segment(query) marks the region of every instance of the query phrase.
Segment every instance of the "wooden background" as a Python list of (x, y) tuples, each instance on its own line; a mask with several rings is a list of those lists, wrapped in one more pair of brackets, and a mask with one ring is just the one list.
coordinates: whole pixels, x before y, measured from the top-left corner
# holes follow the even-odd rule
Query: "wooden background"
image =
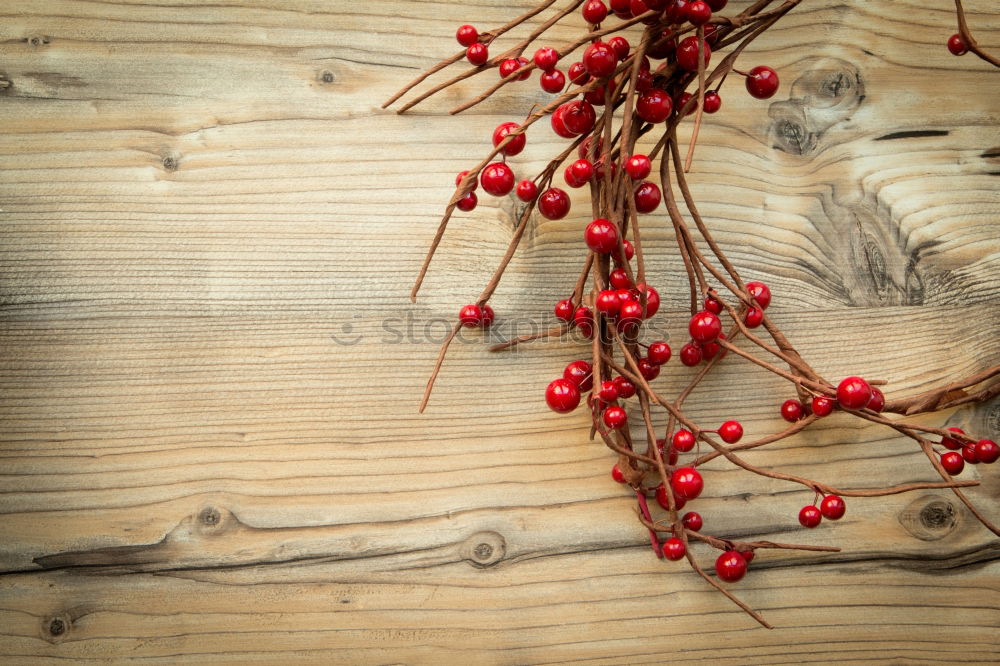
[[(0, 193), (2, 309), (0, 538), (0, 658), (11, 664), (133, 660), (148, 663), (623, 663), (709, 661), (714, 664), (826, 661), (993, 662), (1000, 660), (1000, 544), (946, 492), (849, 501), (846, 519), (806, 532), (795, 521), (810, 493), (712, 463), (698, 506), (710, 533), (844, 546), (833, 556), (761, 554), (735, 591), (779, 627), (764, 631), (682, 565), (653, 558), (625, 491), (608, 477), (612, 454), (587, 438), (586, 415), (555, 416), (542, 403), (542, 390), (567, 361), (586, 354), (570, 343), (538, 345), (511, 355), (491, 355), (474, 335), (454, 346), (427, 414), (415, 410), (446, 321), (477, 294), (511, 235), (513, 201), (484, 198), (476, 212), (456, 217), (416, 306), (406, 297), (457, 171), (481, 159), (493, 127), (545, 99), (533, 79), (455, 119), (445, 111), (494, 79), (476, 78), (403, 117), (378, 105), (419, 70), (454, 52), (456, 25), (498, 26), (529, 6), (531, 0), (484, 1), (194, 0), (8, 0), (0, 10)], [(702, 209), (745, 276), (765, 280), (775, 293), (772, 315), (823, 374), (885, 377), (889, 393), (907, 394), (1000, 360), (1000, 195), (1000, 74), (972, 56), (953, 58), (943, 47), (955, 21), (947, 1), (807, 2), (749, 50), (742, 63), (778, 67), (784, 85), (770, 102), (753, 101), (734, 80), (723, 89), (724, 108), (703, 127), (692, 178)], [(748, 454), (753, 462), (855, 487), (936, 478), (919, 450), (889, 433), (836, 415), (781, 446)], [(578, 269), (583, 199), (569, 219), (535, 222), (495, 301), (503, 331), (548, 325), (551, 303), (567, 294)], [(773, 430), (787, 388), (734, 359), (692, 399), (693, 413), (707, 424), (738, 417), (752, 436)], [(650, 216), (646, 240), (664, 304), (660, 325), (675, 346), (682, 344), (686, 292), (665, 225)], [(1000, 402), (925, 419), (1000, 437)], [(969, 19), (983, 46), (1000, 52), (1000, 17), (991, 0), (969, 0)], [(520, 174), (534, 173), (562, 142), (540, 125), (513, 164)], [(971, 494), (994, 521), (1000, 518), (999, 465), (962, 474), (983, 481)], [(681, 386), (689, 370), (673, 363), (657, 382), (668, 394)]]

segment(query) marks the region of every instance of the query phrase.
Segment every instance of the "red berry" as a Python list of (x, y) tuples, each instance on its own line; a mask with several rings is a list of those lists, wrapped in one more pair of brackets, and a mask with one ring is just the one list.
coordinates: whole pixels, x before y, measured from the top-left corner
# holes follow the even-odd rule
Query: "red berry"
[(651, 160), (645, 155), (634, 155), (625, 162), (624, 168), (629, 177), (634, 180), (641, 180), (648, 176), (651, 171)]
[(975, 449), (976, 455), (979, 461), (986, 464), (990, 464), (1000, 459), (1000, 446), (994, 440), (984, 439), (978, 441), (975, 445)]
[(613, 430), (618, 429), (625, 425), (627, 421), (627, 414), (623, 408), (616, 406), (611, 406), (604, 411), (602, 419), (606, 427)]
[(658, 207), (661, 201), (661, 193), (659, 187), (653, 183), (645, 180), (636, 187), (634, 194), (636, 209), (639, 213), (651, 213)]
[(631, 288), (632, 284), (628, 277), (627, 271), (623, 268), (619, 267), (611, 271), (609, 275), (609, 283), (616, 289), (626, 289)]
[[(697, 71), (698, 67), (698, 39), (694, 36), (690, 36), (683, 39), (678, 46), (676, 52), (677, 63), (681, 67), (689, 71)], [(709, 63), (711, 55), (711, 48), (706, 41), (702, 43), (702, 58), (705, 66), (707, 67)]]
[(617, 387), (614, 381), (608, 380), (602, 381), (602, 383), (598, 395), (599, 398), (606, 403), (612, 403), (619, 398)]
[(587, 72), (595, 78), (605, 78), (610, 76), (614, 73), (618, 61), (616, 52), (612, 47), (604, 43), (599, 42), (589, 45), (583, 54), (583, 62)]
[(578, 308), (574, 313), (573, 319), (574, 323), (584, 336), (588, 338), (592, 338), (594, 331), (594, 323), (593, 314), (590, 308), (584, 306)]
[(755, 557), (755, 551), (750, 550), (748, 551), (739, 551), (739, 553), (743, 558), (748, 565)]
[(613, 380), (618, 393), (619, 398), (623, 399), (627, 399), (635, 395), (636, 391), (635, 385), (628, 379), (624, 377), (618, 377)]
[(732, 583), (737, 582), (745, 576), (747, 569), (747, 560), (739, 553), (735, 551), (726, 551), (717, 558), (715, 565), (715, 570), (718, 577), (724, 581)]
[(611, 475), (614, 480), (619, 483), (625, 483), (626, 479), (624, 475), (616, 463), (612, 468)]
[(627, 239), (623, 241), (623, 248), (625, 256), (626, 261), (630, 261), (634, 257), (635, 251), (633, 244)]
[(642, 321), (642, 306), (637, 300), (627, 300), (622, 302), (619, 313), (619, 330), (624, 332), (634, 328)]
[[(700, 345), (704, 360), (709, 361), (713, 359), (720, 351), (720, 345), (716, 342), (710, 342), (708, 343), (704, 343)], [(725, 339), (725, 334), (721, 333), (719, 335), (719, 339)], [(721, 356), (725, 357), (725, 351)]]
[(664, 90), (653, 88), (642, 94), (636, 102), (635, 105), (636, 112), (643, 121), (656, 124), (662, 122), (671, 115), (673, 107), (673, 103), (671, 98)]
[[(499, 66), (498, 72), (501, 79), (506, 79), (513, 74), (524, 67), (529, 64), (527, 60), (523, 58), (510, 58), (502, 61)], [(530, 75), (530, 71), (526, 71), (513, 78), (519, 81), (526, 80)]]
[[(468, 174), (469, 174), (469, 170), (464, 170), (457, 175), (455, 181), (456, 187), (461, 187), (463, 181)], [(472, 181), (472, 191), (475, 191), (478, 187), (478, 180), (474, 178)]]
[(960, 34), (956, 33), (949, 38), (947, 42), (947, 48), (954, 56), (961, 56), (968, 52), (968, 48)]
[(478, 205), (478, 198), (475, 192), (470, 192), (465, 195), (456, 203), (456, 207), (460, 210), (467, 212), (472, 210)]
[[(493, 132), (492, 139), (494, 147), (498, 146), (508, 134), (520, 129), (519, 123), (511, 122), (505, 122), (498, 126)], [(501, 151), (501, 153), (510, 156), (516, 155), (523, 151), (526, 144), (526, 135), (521, 133), (510, 140)]]
[[(941, 441), (941, 445), (942, 445), (951, 450), (959, 450), (963, 447), (963, 442), (948, 436), (944, 436)], [(965, 434), (963, 430), (959, 428), (948, 428), (949, 431), (964, 435)]]
[(697, 104), (696, 102), (689, 104), (694, 98), (691, 93), (686, 92), (681, 94), (677, 101), (676, 107), (678, 114), (683, 113), (684, 117), (690, 115), (696, 110)]
[(593, 377), (591, 364), (584, 360), (577, 360), (568, 364), (564, 370), (563, 377), (577, 385), (581, 392), (586, 392), (591, 390), (593, 386)]
[(757, 66), (750, 70), (745, 81), (748, 92), (754, 97), (760, 99), (767, 99), (773, 96), (779, 88), (779, 79), (777, 74), (774, 69), (766, 66)]
[(881, 390), (876, 387), (871, 387), (871, 397), (867, 403), (866, 408), (876, 412), (881, 412), (885, 404), (885, 397)]
[(684, 558), (686, 554), (686, 547), (684, 543), (680, 538), (672, 537), (667, 539), (662, 546), (662, 551), (665, 558), (672, 561), (678, 561)]
[(577, 135), (569, 130), (565, 123), (565, 118), (566, 108), (564, 104), (555, 110), (550, 117), (550, 123), (553, 130), (557, 135), (563, 138), (575, 138)]
[(692, 367), (699, 364), (702, 360), (703, 355), (701, 348), (692, 343), (688, 343), (683, 345), (680, 351), (680, 357), (681, 361), (685, 366)]
[(570, 209), (570, 201), (568, 196), (565, 191), (557, 188), (550, 188), (541, 194), (538, 200), (538, 209), (542, 216), (551, 220), (558, 220), (564, 218), (568, 213)]
[(559, 319), (566, 322), (570, 322), (573, 318), (574, 308), (572, 301), (568, 299), (560, 300), (555, 306), (554, 311), (555, 316)]
[(607, 316), (612, 317), (616, 316), (620, 310), (621, 302), (617, 292), (612, 290), (604, 290), (600, 292), (595, 300), (595, 307), (598, 311)]
[(650, 344), (647, 351), (648, 357), (651, 362), (657, 365), (662, 365), (666, 363), (670, 360), (672, 353), (671, 349), (667, 343), (662, 341), (657, 341)]
[(558, 62), (559, 58), (558, 52), (553, 47), (542, 47), (537, 49), (533, 57), (534, 64), (543, 71), (549, 71), (553, 69)]
[(715, 91), (706, 91), (704, 98), (704, 112), (710, 114), (716, 113), (721, 107), (721, 96)]
[(538, 187), (533, 181), (525, 180), (518, 183), (515, 190), (516, 195), (522, 202), (530, 202), (536, 198), (538, 191)]
[(676, 41), (673, 36), (673, 31), (669, 29), (664, 29), (656, 39), (650, 45), (647, 51), (647, 55), (651, 58), (658, 59), (663, 59), (668, 57), (673, 54), (676, 48)]
[(942, 466), (949, 475), (956, 475), (962, 472), (965, 464), (962, 455), (956, 452), (946, 452), (940, 456), (940, 461)]
[(504, 196), (508, 194), (513, 190), (515, 183), (515, 177), (513, 171), (506, 164), (499, 162), (495, 162), (485, 167), (480, 175), (480, 181), (484, 191), (494, 196)]
[(563, 119), (567, 129), (577, 135), (584, 134), (592, 130), (596, 122), (596, 113), (592, 105), (585, 101), (578, 100), (561, 105), (565, 108)]
[(591, 24), (599, 24), (607, 17), (608, 11), (607, 7), (602, 0), (588, 0), (581, 11), (584, 20)]
[(572, 83), (579, 85), (583, 85), (590, 81), (591, 77), (587, 72), (583, 63), (578, 61), (571, 64), (567, 72), (567, 76)]
[(829, 398), (820, 396), (812, 397), (811, 404), (812, 413), (819, 417), (823, 417), (829, 415), (835, 409), (835, 401)]
[(475, 43), (468, 46), (466, 53), (467, 60), (472, 64), (478, 66), (484, 65), (489, 59), (488, 47), (484, 44), (479, 43)]
[(651, 71), (641, 69), (636, 76), (636, 89), (640, 94), (652, 89), (654, 78)]
[(659, 375), (660, 371), (660, 366), (654, 363), (647, 358), (641, 358), (637, 363), (641, 374), (646, 381), (651, 381)]
[(483, 310), (475, 304), (463, 306), (459, 314), (459, 318), (463, 326), (470, 328), (476, 328), (482, 326), (483, 322)]
[(712, 15), (712, 11), (709, 5), (702, 0), (696, 0), (687, 4), (686, 11), (686, 17), (692, 24), (698, 26), (706, 24), (710, 20)]
[(539, 79), (540, 87), (546, 92), (554, 94), (561, 92), (565, 86), (566, 77), (559, 69), (553, 69), (542, 73)]
[(719, 314), (723, 311), (723, 306), (721, 302), (712, 296), (710, 295), (705, 297), (704, 304), (704, 309), (714, 314)]
[(966, 463), (975, 465), (980, 463), (975, 444), (969, 443), (962, 446), (961, 454)]
[(642, 294), (645, 294), (646, 300), (646, 306), (644, 316), (647, 320), (656, 314), (660, 306), (660, 298), (656, 289), (644, 283), (638, 283), (635, 288)]
[(738, 442), (743, 437), (743, 427), (738, 421), (727, 421), (721, 425), (718, 431), (719, 436), (725, 442), (731, 444)]
[(606, 254), (610, 254), (617, 248), (618, 238), (618, 231), (614, 224), (608, 220), (600, 218), (589, 223), (585, 230), (584, 238), (587, 245), (590, 249), (597, 253)]
[(671, 486), (676, 496), (688, 500), (696, 499), (701, 494), (703, 487), (703, 480), (699, 472), (692, 468), (678, 468), (671, 476)]
[(545, 398), (550, 409), (559, 413), (567, 413), (574, 410), (578, 406), (580, 399), (580, 392), (576, 384), (564, 378), (554, 380), (548, 386), (545, 393)]
[(690, 451), (694, 448), (696, 441), (695, 436), (689, 431), (685, 429), (680, 429), (674, 435), (672, 439), (672, 444), (675, 449), (680, 452), (686, 452)]
[(461, 25), (456, 32), (456, 38), (459, 44), (463, 46), (468, 47), (478, 42), (479, 36), (478, 32), (472, 25)]
[[(656, 498), (659, 505), (666, 510), (669, 510), (669, 500), (666, 488), (662, 483), (656, 488)], [(670, 497), (673, 497), (676, 510), (682, 510), (687, 500), (678, 496), (672, 492)]]
[(801, 525), (807, 528), (814, 528), (819, 525), (822, 519), (822, 515), (819, 509), (814, 506), (810, 505), (804, 507), (800, 510), (798, 518)]
[(846, 511), (846, 503), (840, 496), (834, 495), (827, 495), (822, 499), (819, 509), (823, 517), (830, 520), (838, 520), (844, 516)]
[(726, 7), (728, 0), (705, 0), (712, 10), (712, 11), (716, 12), (720, 11)]
[(711, 342), (717, 339), (722, 330), (722, 325), (718, 316), (713, 313), (706, 311), (701, 311), (692, 316), (689, 322), (689, 333), (696, 342), (704, 343)]
[(760, 309), (766, 310), (771, 302), (771, 293), (768, 287), (762, 283), (758, 282), (751, 282), (746, 284), (746, 289), (748, 293)]
[(848, 409), (860, 409), (866, 406), (872, 394), (870, 385), (863, 379), (859, 377), (848, 377), (838, 385), (837, 394), (838, 401), (841, 406)]
[(590, 181), (594, 174), (594, 166), (588, 159), (579, 159), (570, 164), (568, 168), (573, 175), (574, 180), (578, 182), (585, 183)]
[(703, 526), (703, 519), (699, 513), (691, 511), (686, 513), (682, 518), (682, 524), (687, 530), (700, 531)]
[(630, 49), (630, 44), (624, 37), (616, 36), (609, 39), (607, 43), (615, 53), (616, 56), (619, 61), (623, 60), (628, 56)]
[(483, 307), (482, 327), (489, 327), (493, 322), (495, 318), (495, 314), (491, 306), (486, 303)]
[(784, 402), (781, 406), (781, 414), (782, 418), (789, 422), (793, 423), (802, 419), (804, 415), (804, 407), (800, 401), (791, 399)]
[(747, 309), (747, 311), (744, 317), (744, 324), (751, 329), (759, 327), (763, 321), (764, 315), (763, 310), (757, 307), (753, 306)]

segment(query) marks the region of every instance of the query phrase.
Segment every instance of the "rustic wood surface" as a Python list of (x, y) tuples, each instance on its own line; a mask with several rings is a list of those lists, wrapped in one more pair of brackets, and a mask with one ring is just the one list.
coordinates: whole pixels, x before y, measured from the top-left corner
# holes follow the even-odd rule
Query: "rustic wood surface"
[[(133, 660), (152, 663), (606, 663), (997, 662), (1000, 658), (1000, 544), (946, 491), (850, 501), (846, 519), (806, 533), (795, 520), (809, 493), (712, 462), (700, 510), (713, 534), (842, 545), (838, 555), (761, 554), (735, 591), (779, 628), (762, 629), (682, 565), (653, 558), (625, 491), (608, 477), (613, 455), (588, 439), (585, 414), (553, 415), (540, 400), (544, 387), (578, 351), (571, 343), (541, 344), (512, 354), (491, 355), (474, 335), (454, 346), (426, 415), (415, 410), (446, 321), (479, 291), (510, 238), (514, 202), (489, 200), (454, 221), (416, 305), (407, 295), (456, 173), (486, 153), (490, 129), (545, 98), (533, 81), (456, 118), (445, 111), (494, 79), (477, 77), (404, 117), (378, 107), (417, 72), (456, 50), (452, 31), (461, 22), (496, 27), (525, 9), (531, 0), (488, 1), (164, 0), (9, 0), (0, 6), (0, 289), (0, 430), (0, 660), (12, 664)], [(702, 208), (745, 276), (766, 280), (775, 293), (773, 316), (823, 374), (879, 376), (900, 396), (1000, 360), (1000, 180), (1000, 73), (973, 57), (953, 58), (942, 46), (956, 24), (949, 2), (808, 1), (750, 49), (742, 62), (777, 66), (784, 86), (769, 103), (749, 99), (737, 80), (726, 83), (723, 110), (703, 126), (692, 179)], [(892, 434), (835, 415), (804, 435), (747, 455), (752, 461), (852, 487), (935, 479), (920, 451)], [(582, 198), (575, 214), (560, 222), (536, 221), (495, 300), (503, 334), (549, 324), (549, 307), (566, 293), (578, 270)], [(774, 430), (786, 387), (736, 361), (726, 363), (690, 404), (706, 424), (739, 417), (750, 434)], [(651, 220), (645, 240), (665, 303), (661, 327), (680, 345), (686, 292), (665, 228)], [(924, 419), (1000, 437), (1000, 401)], [(1000, 52), (1000, 17), (992, 0), (969, 0), (969, 20), (983, 47)], [(1000, 518), (1000, 464), (963, 473), (983, 484), (969, 493), (993, 520)], [(541, 125), (512, 164), (524, 174), (538, 169), (561, 142)], [(675, 392), (689, 372), (678, 363), (656, 381)]]

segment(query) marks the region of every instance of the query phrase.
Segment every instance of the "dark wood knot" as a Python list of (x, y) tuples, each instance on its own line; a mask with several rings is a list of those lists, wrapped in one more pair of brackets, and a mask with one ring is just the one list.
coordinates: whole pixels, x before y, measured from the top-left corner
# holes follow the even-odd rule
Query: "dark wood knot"
[(947, 498), (937, 495), (925, 495), (911, 502), (901, 513), (899, 517), (899, 522), (912, 536), (925, 541), (931, 541), (938, 540), (948, 535), (958, 526), (959, 516), (956, 506)]
[(471, 535), (463, 544), (463, 557), (475, 567), (482, 568), (493, 566), (502, 560), (506, 553), (506, 541), (501, 534), (491, 531), (484, 531)]

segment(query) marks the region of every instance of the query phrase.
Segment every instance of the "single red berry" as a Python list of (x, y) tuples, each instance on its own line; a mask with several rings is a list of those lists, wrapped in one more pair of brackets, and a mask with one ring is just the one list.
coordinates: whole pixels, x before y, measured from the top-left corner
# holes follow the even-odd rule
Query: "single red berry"
[[(688, 36), (681, 41), (678, 46), (676, 52), (677, 63), (681, 67), (689, 71), (697, 71), (698, 67), (698, 40), (696, 36)], [(706, 41), (702, 43), (702, 57), (705, 68), (709, 64), (711, 56), (711, 48)]]
[(692, 343), (688, 343), (683, 345), (680, 351), (680, 357), (681, 361), (685, 366), (692, 367), (699, 364), (702, 361), (703, 355), (701, 348)]
[[(963, 442), (954, 438), (948, 436), (944, 436), (941, 441), (941, 445), (942, 445), (951, 450), (959, 450), (963, 447)], [(953, 427), (948, 429), (949, 431), (964, 435), (964, 431), (962, 429)]]
[(748, 565), (755, 557), (755, 551), (750, 550), (748, 551), (739, 551), (739, 553), (743, 558)]
[(968, 48), (960, 34), (956, 33), (949, 38), (947, 42), (947, 48), (954, 56), (961, 56), (968, 52)]
[(673, 108), (673, 102), (669, 95), (663, 90), (657, 88), (653, 88), (643, 93), (635, 103), (636, 112), (643, 121), (655, 124), (665, 121), (670, 115)]
[(676, 470), (671, 476), (671, 485), (676, 496), (688, 500), (696, 499), (701, 494), (704, 483), (700, 473), (696, 470), (692, 468), (681, 468)]
[(680, 452), (687, 452), (692, 450), (696, 443), (696, 439), (692, 432), (685, 429), (679, 429), (674, 435), (672, 439), (672, 444), (675, 449)]
[(682, 518), (682, 524), (687, 530), (700, 531), (703, 526), (703, 519), (699, 513), (691, 511), (686, 513)]
[(480, 43), (474, 43), (467, 47), (466, 56), (471, 65), (480, 66), (485, 64), (489, 59), (488, 47), (484, 44)]
[(763, 310), (757, 307), (753, 306), (747, 309), (747, 311), (744, 317), (744, 324), (751, 329), (759, 327), (763, 321), (764, 315)]
[(565, 191), (557, 188), (550, 188), (541, 194), (538, 200), (538, 208), (541, 215), (550, 220), (558, 220), (564, 218), (568, 213), (570, 209), (570, 201), (568, 196)]
[(567, 413), (573, 411), (578, 405), (580, 401), (580, 392), (576, 384), (564, 378), (554, 380), (548, 386), (545, 393), (545, 398), (550, 409), (559, 413)]
[(641, 70), (636, 74), (636, 90), (641, 94), (653, 88), (654, 76), (650, 70)]
[(588, 0), (583, 7), (582, 14), (584, 20), (591, 24), (599, 24), (607, 17), (608, 11), (607, 7), (602, 0)]
[(986, 464), (991, 464), (1000, 459), (1000, 446), (995, 441), (987, 439), (981, 439), (975, 445), (975, 449), (976, 455), (979, 461)]
[(704, 304), (704, 309), (707, 311), (717, 315), (721, 313), (723, 309), (722, 303), (714, 297), (710, 295), (705, 297)]
[(563, 377), (571, 381), (578, 386), (581, 392), (586, 392), (591, 390), (593, 386), (593, 377), (591, 364), (584, 360), (579, 360), (569, 363), (564, 370)]
[(644, 181), (637, 186), (634, 193), (634, 198), (637, 212), (642, 213), (652, 213), (660, 204), (662, 196), (659, 187), (655, 184), (649, 181)]
[(594, 174), (594, 166), (588, 159), (579, 159), (569, 165), (569, 169), (572, 173), (575, 180), (579, 182), (585, 183), (590, 181)]
[(605, 78), (610, 76), (614, 73), (618, 61), (617, 55), (612, 47), (604, 43), (599, 42), (589, 45), (583, 54), (583, 62), (587, 72), (595, 78)]
[(565, 118), (567, 109), (567, 105), (561, 105), (554, 111), (550, 117), (550, 123), (553, 130), (557, 135), (563, 138), (574, 138), (578, 136), (567, 127)]
[(623, 241), (623, 248), (625, 256), (625, 261), (630, 261), (634, 257), (635, 251), (633, 244), (627, 239)]
[[(498, 72), (501, 79), (506, 79), (529, 64), (524, 57), (506, 59), (501, 62), (498, 68)], [(530, 75), (530, 71), (525, 71), (513, 78), (518, 81), (526, 80)]]
[(678, 561), (684, 558), (686, 554), (686, 547), (684, 543), (681, 539), (675, 537), (671, 537), (664, 542), (662, 546), (662, 551), (665, 558), (671, 561)]
[(600, 292), (595, 300), (595, 307), (598, 311), (607, 316), (612, 317), (616, 316), (620, 310), (621, 302), (617, 292), (613, 290), (604, 290)]
[(706, 343), (711, 342), (717, 339), (722, 330), (722, 325), (718, 316), (713, 313), (706, 311), (701, 311), (692, 316), (689, 322), (689, 333), (695, 342)]
[(737, 582), (743, 578), (747, 570), (747, 561), (740, 553), (730, 550), (720, 554), (715, 563), (715, 570), (717, 575), (721, 580), (731, 583)]
[(662, 365), (666, 363), (670, 360), (672, 353), (670, 346), (665, 341), (655, 341), (649, 345), (647, 352), (649, 360), (657, 365)]
[(824, 417), (830, 414), (834, 409), (836, 404), (835, 401), (829, 398), (821, 396), (812, 397), (811, 404), (812, 413), (819, 417)]
[[(712, 360), (720, 351), (721, 347), (717, 342), (700, 343), (703, 358), (706, 362)], [(724, 333), (720, 333), (719, 338), (720, 340), (726, 337)], [(726, 352), (722, 352), (721, 357), (724, 357)]]
[(846, 511), (846, 503), (840, 496), (834, 495), (827, 495), (822, 499), (819, 509), (823, 517), (830, 520), (838, 520), (844, 516)]
[(609, 39), (607, 43), (614, 51), (618, 60), (620, 61), (625, 59), (628, 55), (630, 50), (630, 44), (624, 37), (616, 36)]
[(687, 4), (686, 11), (686, 17), (692, 24), (698, 26), (706, 24), (711, 19), (712, 11), (709, 5), (702, 0), (696, 0)]
[(641, 374), (648, 382), (653, 380), (660, 374), (660, 366), (647, 358), (641, 358), (637, 363)]
[(611, 475), (614, 480), (619, 483), (626, 483), (626, 479), (624, 475), (616, 463), (612, 468)]
[(632, 284), (628, 277), (627, 271), (623, 268), (619, 267), (611, 271), (609, 275), (609, 283), (616, 289), (626, 289), (631, 288)]
[(479, 36), (478, 32), (472, 25), (461, 25), (456, 32), (456, 38), (459, 44), (465, 47), (468, 47), (478, 42)]
[(750, 70), (745, 81), (748, 92), (754, 97), (760, 99), (767, 99), (773, 96), (779, 88), (779, 79), (777, 74), (774, 69), (766, 66), (757, 66)]
[(651, 170), (651, 161), (647, 155), (634, 155), (626, 161), (624, 168), (629, 177), (634, 180), (642, 180), (650, 174)]
[(554, 48), (545, 46), (537, 49), (533, 57), (534, 64), (543, 71), (549, 71), (553, 69), (558, 62), (559, 58), (558, 52)]
[(688, 92), (684, 92), (679, 97), (675, 106), (678, 114), (683, 114), (684, 116), (688, 116), (695, 112), (697, 107), (697, 102), (691, 100), (694, 100), (694, 96)]
[[(659, 505), (666, 510), (670, 509), (668, 496), (666, 487), (661, 483), (656, 489), (656, 498)], [(674, 500), (675, 509), (679, 511), (685, 506), (687, 500), (676, 495), (677, 494), (671, 491), (670, 495)]]
[(807, 528), (814, 528), (818, 526), (822, 519), (822, 515), (819, 509), (814, 506), (810, 505), (804, 507), (800, 510), (798, 518), (801, 525)]
[(791, 399), (786, 401), (782, 404), (780, 409), (782, 418), (787, 421), (793, 423), (802, 419), (804, 415), (804, 406), (797, 400)]
[(626, 300), (621, 303), (619, 314), (619, 330), (623, 332), (630, 332), (642, 322), (642, 306), (637, 300)]
[(709, 5), (712, 11), (716, 12), (720, 11), (726, 7), (728, 0), (705, 0)]
[(881, 412), (885, 404), (885, 397), (881, 390), (876, 387), (871, 387), (871, 397), (867, 403), (866, 408), (876, 412)]
[(636, 387), (630, 380), (624, 377), (618, 377), (613, 380), (618, 393), (619, 398), (623, 399), (627, 399), (634, 396), (636, 392)]
[(963, 445), (961, 452), (962, 457), (967, 463), (975, 465), (980, 463), (977, 452), (976, 447), (974, 443), (970, 443)]
[(948, 474), (953, 475), (959, 474), (963, 471), (965, 463), (962, 455), (956, 452), (946, 452), (940, 456), (940, 461), (942, 466)]
[(482, 327), (489, 327), (493, 322), (495, 318), (495, 313), (491, 306), (486, 303), (483, 308)]
[(564, 104), (565, 110), (563, 118), (566, 128), (576, 135), (584, 134), (592, 130), (596, 122), (596, 112), (591, 104), (585, 101), (577, 100)]
[(500, 161), (489, 165), (484, 168), (480, 175), (480, 181), (484, 191), (494, 196), (504, 196), (508, 194), (513, 190), (515, 183), (515, 176), (510, 167)]
[(553, 94), (561, 92), (565, 86), (566, 77), (559, 69), (553, 69), (542, 73), (539, 79), (540, 87), (546, 92)]
[(483, 323), (483, 310), (478, 305), (473, 304), (462, 307), (459, 314), (459, 318), (463, 326), (470, 328), (475, 328), (480, 327)]
[(721, 107), (721, 96), (715, 91), (706, 91), (704, 98), (704, 106), (703, 108), (705, 113), (712, 114), (716, 113)]
[(594, 323), (593, 312), (587, 306), (581, 306), (574, 313), (573, 320), (575, 325), (585, 337), (592, 338), (594, 331)]
[(573, 319), (574, 308), (572, 300), (565, 299), (560, 301), (555, 305), (554, 312), (555, 316), (562, 321), (569, 322)]
[(516, 195), (522, 202), (530, 202), (536, 198), (538, 191), (538, 187), (533, 181), (527, 180), (523, 180), (518, 183), (515, 190)]
[(584, 236), (587, 246), (596, 253), (605, 254), (610, 254), (617, 248), (618, 240), (618, 232), (616, 226), (608, 220), (600, 218), (593, 221), (587, 225)]
[(760, 309), (766, 310), (771, 302), (771, 293), (768, 287), (762, 283), (758, 282), (751, 282), (746, 284), (746, 289), (748, 293)]
[(465, 195), (456, 203), (456, 207), (460, 210), (467, 212), (472, 210), (478, 205), (478, 198), (475, 192), (470, 192)]
[(838, 401), (841, 406), (848, 409), (860, 409), (866, 406), (871, 397), (871, 386), (863, 379), (859, 377), (848, 377), (838, 385), (837, 394)]
[(727, 421), (721, 425), (718, 431), (719, 436), (725, 442), (731, 444), (738, 442), (743, 437), (743, 427), (738, 421)]
[(615, 382), (610, 380), (606, 380), (602, 382), (598, 395), (599, 398), (606, 403), (611, 403), (618, 399), (619, 395)]
[(582, 62), (577, 61), (571, 64), (567, 71), (567, 76), (571, 82), (577, 85), (583, 85), (589, 82), (591, 78), (584, 65)]
[(671, 29), (667, 28), (662, 31), (659, 37), (655, 38), (656, 41), (652, 42), (647, 50), (647, 54), (650, 58), (657, 59), (663, 59), (668, 57), (673, 54), (676, 48), (676, 42)]
[(635, 288), (642, 294), (645, 294), (646, 302), (645, 312), (642, 318), (649, 319), (657, 313), (660, 306), (660, 298), (656, 289), (644, 283), (638, 283)]
[[(464, 170), (457, 175), (455, 181), (456, 187), (461, 187), (462, 183), (465, 178), (469, 173), (469, 170)], [(472, 191), (475, 191), (478, 187), (478, 180), (474, 178), (472, 180)]]
[[(521, 128), (518, 123), (512, 122), (505, 122), (498, 126), (493, 132), (492, 139), (494, 147), (497, 147), (506, 136)], [(509, 140), (500, 153), (510, 156), (516, 155), (523, 151), (526, 144), (526, 135), (522, 133)]]
[(613, 430), (623, 427), (627, 421), (627, 414), (623, 408), (616, 406), (611, 406), (604, 411), (602, 419), (606, 427)]
[(687, 5), (690, 0), (673, 0), (668, 3), (664, 17), (669, 23), (678, 24), (682, 23), (687, 20), (687, 13), (686, 9)]

